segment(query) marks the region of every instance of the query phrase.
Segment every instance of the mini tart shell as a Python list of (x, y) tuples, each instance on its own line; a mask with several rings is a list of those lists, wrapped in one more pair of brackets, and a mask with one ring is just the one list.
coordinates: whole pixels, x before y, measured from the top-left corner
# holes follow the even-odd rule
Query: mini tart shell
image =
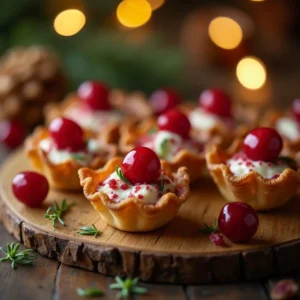
[[(209, 175), (207, 171), (205, 157), (205, 150), (200, 153), (194, 153), (186, 149), (182, 149), (173, 157), (172, 161), (161, 160), (163, 168), (171, 172), (175, 172), (179, 167), (183, 166), (187, 167), (191, 182), (196, 181), (201, 178), (206, 177)], [(122, 126), (121, 131), (121, 136), (119, 146), (120, 151), (123, 155), (127, 153), (136, 147), (136, 141), (140, 138), (144, 136), (152, 129), (156, 129), (156, 121), (153, 117), (140, 122), (129, 121)]]
[[(64, 116), (66, 111), (72, 107), (76, 107), (80, 103), (80, 99), (76, 93), (71, 93), (60, 103), (51, 103), (45, 106), (44, 113), (47, 126), (56, 118)], [(119, 128), (120, 127), (118, 123), (112, 123), (108, 124), (97, 133), (100, 139), (107, 143), (112, 144), (117, 144), (119, 140), (120, 135)], [(85, 131), (91, 134), (96, 134), (91, 130), (85, 128)]]
[(218, 145), (214, 145), (207, 151), (206, 156), (207, 165), (210, 173), (223, 197), (229, 202), (241, 201), (247, 203), (257, 210), (262, 211), (273, 209), (282, 206), (289, 201), (290, 198), (297, 193), (300, 182), (300, 174), (298, 169), (298, 171), (288, 168), (282, 172), (278, 178), (272, 179), (266, 179), (256, 172), (252, 171), (245, 175), (241, 176), (235, 176), (226, 164), (226, 161), (241, 149), (242, 140), (235, 140), (232, 146), (226, 151), (222, 150)]
[[(295, 159), (299, 164), (300, 162), (300, 138), (294, 139), (296, 140), (291, 140), (287, 138), (283, 135), (281, 133), (284, 143), (283, 155), (288, 155)], [(263, 118), (264, 122), (261, 122), (261, 126), (276, 128), (276, 124), (277, 120), (283, 117), (289, 117), (288, 113), (286, 115), (278, 111), (274, 110), (273, 110), (266, 113)]]
[[(25, 150), (30, 162), (35, 170), (44, 174), (49, 182), (50, 186), (53, 188), (61, 190), (78, 191), (81, 189), (80, 182), (78, 178), (78, 170), (83, 166), (74, 160), (70, 160), (60, 164), (54, 164), (49, 161), (48, 157), (46, 152), (39, 147), (40, 142), (44, 139), (49, 138), (49, 133), (47, 129), (43, 127), (37, 127), (31, 136), (28, 137), (25, 142)], [(117, 147), (113, 145), (106, 144), (105, 147), (106, 156), (97, 156), (89, 163), (88, 167), (96, 169), (103, 166), (107, 161), (109, 159), (117, 154)], [(90, 137), (90, 133), (86, 132), (86, 137)]]
[[(257, 123), (257, 119), (258, 113), (254, 110), (246, 108), (242, 109), (240, 106), (236, 105), (234, 108), (234, 119), (240, 123), (241, 121), (245, 122), (236, 126), (234, 130), (227, 128), (222, 121), (216, 123), (212, 128), (205, 130), (201, 130), (196, 128), (192, 128), (192, 137), (197, 140), (204, 144), (217, 144), (224, 148), (228, 148), (231, 144), (235, 138), (240, 138), (245, 136), (251, 129), (256, 127)], [(190, 104), (186, 104), (179, 107), (179, 109), (187, 115), (188, 115), (195, 109), (197, 109), (197, 106)]]
[(185, 167), (179, 168), (176, 173), (168, 174), (173, 179), (176, 186), (176, 193), (166, 193), (158, 200), (156, 204), (144, 204), (142, 200), (134, 197), (128, 198), (117, 203), (112, 201), (105, 193), (97, 191), (100, 182), (102, 182), (115, 171), (117, 164), (119, 167), (122, 163), (122, 158), (116, 157), (108, 161), (104, 168), (95, 171), (87, 168), (80, 169), (78, 173), (85, 197), (89, 200), (95, 209), (106, 223), (120, 230), (132, 232), (142, 232), (151, 231), (165, 225), (174, 218), (182, 204), (188, 199), (190, 190), (189, 187), (189, 176)]

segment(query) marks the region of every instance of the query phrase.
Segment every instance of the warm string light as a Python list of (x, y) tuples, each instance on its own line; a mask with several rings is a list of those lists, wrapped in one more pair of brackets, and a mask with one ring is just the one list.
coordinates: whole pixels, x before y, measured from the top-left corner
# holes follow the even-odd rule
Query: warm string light
[(84, 14), (80, 10), (74, 9), (69, 9), (59, 13), (54, 20), (54, 28), (56, 32), (60, 35), (65, 36), (70, 36), (74, 35), (80, 31), (84, 26), (86, 22), (86, 18)]
[(241, 42), (243, 37), (243, 33), (241, 27), (237, 22), (232, 19), (228, 17), (221, 16), (215, 18), (210, 22), (208, 30), (209, 35), (211, 39), (218, 47), (229, 50), (237, 47)]
[(151, 6), (153, 11), (156, 10), (162, 6), (165, 2), (165, 0), (147, 0)]
[(236, 74), (239, 81), (243, 86), (249, 89), (254, 90), (261, 88), (265, 83), (266, 81), (267, 75), (266, 68), (264, 64), (261, 60), (257, 58), (252, 56), (248, 56), (241, 59), (236, 68)]
[(117, 17), (120, 23), (125, 26), (130, 28), (134, 28), (142, 26), (150, 20), (152, 13), (152, 8), (149, 2), (145, 0), (123, 0), (119, 5), (117, 9)]

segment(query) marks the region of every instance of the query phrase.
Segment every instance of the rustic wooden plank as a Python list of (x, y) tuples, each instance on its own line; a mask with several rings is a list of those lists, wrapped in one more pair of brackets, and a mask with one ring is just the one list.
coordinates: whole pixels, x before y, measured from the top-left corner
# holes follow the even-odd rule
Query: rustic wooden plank
[[(34, 261), (32, 266), (20, 266), (16, 271), (12, 270), (10, 264), (5, 262), (0, 263), (0, 299), (11, 299), (34, 300), (42, 299), (45, 300), (52, 299), (52, 293), (54, 286), (56, 274), (59, 263), (56, 261), (45, 258), (37, 254), (37, 257)], [(5, 246), (9, 242), (13, 242), (14, 240), (6, 231), (0, 222), (0, 236), (1, 246)]]
[[(100, 298), (103, 299), (115, 299), (117, 291), (110, 290), (109, 285), (114, 282), (113, 278), (75, 268), (68, 267), (62, 264), (59, 269), (57, 275), (55, 294), (54, 295), (53, 300), (60, 300), (71, 299), (78, 300), (83, 299), (77, 295), (77, 288), (82, 288), (84, 289), (93, 287), (94, 288), (99, 288), (104, 291), (105, 295)], [(159, 285), (140, 283), (139, 286), (147, 288), (149, 292), (145, 295), (134, 295), (133, 299), (142, 299), (173, 300), (184, 300), (186, 299), (184, 291), (181, 286), (163, 285)]]
[[(268, 298), (266, 294), (262, 285), (258, 283), (241, 283), (237, 284), (215, 285), (191, 286), (187, 287), (186, 292), (189, 300), (211, 300), (209, 299), (218, 300), (267, 300)], [(226, 270), (223, 271), (226, 272)]]

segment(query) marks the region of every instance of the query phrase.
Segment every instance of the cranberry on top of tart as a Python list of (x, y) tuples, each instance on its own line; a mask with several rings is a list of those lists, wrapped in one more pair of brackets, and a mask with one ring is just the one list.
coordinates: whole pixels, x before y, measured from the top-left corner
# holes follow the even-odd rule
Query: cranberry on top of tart
[[(51, 123), (49, 128), (38, 127), (31, 136), (27, 138), (25, 145), (28, 157), (35, 168), (40, 171), (44, 172), (49, 181), (51, 186), (63, 189), (77, 189), (80, 187), (78, 179), (76, 175), (79, 168), (83, 166), (88, 166), (95, 168), (102, 166), (107, 159), (116, 154), (116, 147), (105, 143), (94, 135), (87, 135), (78, 124), (71, 120), (66, 118), (56, 118)], [(63, 178), (65, 174), (68, 178)]]
[[(187, 166), (191, 180), (192, 182), (207, 174), (204, 152), (204, 146), (200, 143), (194, 140), (190, 135), (191, 126), (187, 117), (180, 111), (173, 109), (159, 116), (156, 123), (153, 123), (153, 120), (145, 120), (144, 122), (137, 124), (138, 123), (129, 122), (123, 126), (121, 130), (120, 149), (124, 154), (137, 146), (144, 146), (152, 149), (160, 157), (165, 168), (175, 171), (181, 166)], [(154, 131), (148, 130), (152, 127)]]
[(250, 131), (244, 140), (236, 140), (232, 146), (228, 151), (221, 150), (219, 146), (215, 145), (207, 152), (206, 157), (208, 168), (214, 180), (224, 197), (229, 201), (239, 201), (246, 202), (258, 210), (266, 210), (281, 206), (287, 202), (297, 191), (299, 187), (300, 179), (295, 162), (288, 157), (279, 157), (283, 146), (282, 138), (275, 129), (263, 127)]
[(82, 187), (84, 187), (84, 195), (91, 201), (93, 206), (107, 223), (122, 230), (133, 231), (146, 231), (154, 229), (164, 225), (174, 217), (182, 203), (187, 200), (189, 193), (189, 177), (185, 167), (181, 167), (174, 173), (168, 173), (163, 170), (160, 161), (155, 152), (146, 147), (137, 147), (128, 153), (123, 160), (120, 158), (114, 158), (109, 161), (104, 168), (97, 171), (84, 168), (78, 171)]

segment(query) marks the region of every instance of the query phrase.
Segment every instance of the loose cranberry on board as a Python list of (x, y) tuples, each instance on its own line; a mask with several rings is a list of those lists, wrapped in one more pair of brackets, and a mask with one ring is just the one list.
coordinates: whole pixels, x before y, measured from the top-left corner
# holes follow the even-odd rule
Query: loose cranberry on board
[(0, 142), (2, 143), (9, 148), (15, 148), (21, 145), (23, 142), (26, 135), (26, 131), (25, 127), (20, 121), (16, 120), (6, 120), (4, 121), (0, 121)]

